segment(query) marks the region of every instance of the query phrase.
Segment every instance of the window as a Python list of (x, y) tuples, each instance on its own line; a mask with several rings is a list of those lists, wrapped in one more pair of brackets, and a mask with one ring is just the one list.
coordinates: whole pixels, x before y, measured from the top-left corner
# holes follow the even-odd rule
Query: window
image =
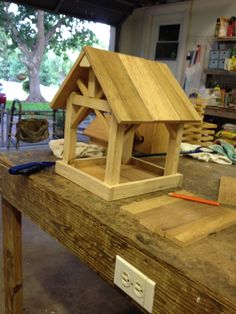
[(155, 58), (155, 60), (171, 60), (175, 61), (177, 58), (179, 42), (180, 24), (174, 24), (172, 25), (161, 25), (159, 28), (159, 32), (158, 41), (156, 45)]

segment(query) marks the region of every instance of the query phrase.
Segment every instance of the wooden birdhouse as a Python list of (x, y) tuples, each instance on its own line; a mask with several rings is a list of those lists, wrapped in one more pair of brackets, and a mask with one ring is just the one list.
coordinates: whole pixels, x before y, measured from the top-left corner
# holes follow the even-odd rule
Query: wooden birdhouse
[[(183, 123), (188, 122), (199, 122), (200, 118), (167, 66), (161, 63), (140, 58), (93, 48), (86, 46), (52, 101), (51, 108), (66, 108), (64, 156), (62, 161), (56, 161), (56, 172), (92, 192), (109, 201), (169, 188), (180, 186), (182, 181), (182, 175), (177, 172), (180, 146), (183, 130)], [(141, 123), (152, 123), (155, 122), (164, 122), (169, 132), (169, 142), (164, 169), (149, 162), (132, 157), (132, 150), (135, 131)], [(77, 127), (91, 112), (95, 113), (109, 133), (107, 153), (107, 157), (75, 159), (75, 149), (77, 138)], [(106, 119), (105, 115), (110, 115), (110, 119)]]

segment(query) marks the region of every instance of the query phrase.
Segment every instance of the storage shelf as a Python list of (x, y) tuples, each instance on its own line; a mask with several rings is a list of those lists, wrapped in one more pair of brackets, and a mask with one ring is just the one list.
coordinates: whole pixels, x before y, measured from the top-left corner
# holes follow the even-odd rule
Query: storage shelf
[(206, 69), (203, 71), (207, 74), (212, 75), (221, 75), (232, 76), (236, 76), (236, 71), (231, 71), (216, 69)]
[(205, 111), (205, 115), (213, 116), (218, 117), (231, 119), (236, 120), (236, 109), (223, 107), (211, 106), (206, 106)]
[(214, 41), (223, 42), (227, 42), (225, 41), (230, 42), (235, 42), (236, 41), (236, 37), (225, 37), (217, 38), (219, 37), (214, 37), (213, 39)]
[[(220, 37), (222, 38), (212, 36), (209, 40), (210, 47), (211, 51), (209, 57), (208, 68), (207, 67), (204, 69), (204, 73), (206, 76), (206, 88), (213, 88), (217, 85), (224, 87), (228, 89), (236, 89), (236, 71), (229, 71), (223, 69), (223, 59), (229, 58), (229, 53), (227, 52), (235, 47), (236, 40), (236, 36), (232, 37)], [(216, 118), (215, 120), (219, 121), (219, 118), (226, 119), (231, 119), (236, 120), (236, 110), (229, 108), (215, 108), (207, 107), (205, 114)], [(214, 57), (220, 62), (218, 64), (219, 68), (214, 68), (214, 66), (217, 66), (217, 61), (213, 63)]]

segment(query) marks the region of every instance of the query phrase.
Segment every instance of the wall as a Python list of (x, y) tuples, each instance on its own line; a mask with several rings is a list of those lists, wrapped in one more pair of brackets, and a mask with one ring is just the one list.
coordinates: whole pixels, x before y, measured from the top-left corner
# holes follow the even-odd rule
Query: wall
[(192, 6), (192, 12), (190, 22), (189, 40), (187, 44), (189, 48), (200, 41), (207, 42), (214, 36), (215, 26), (217, 17), (223, 16), (230, 17), (233, 15), (236, 15), (236, 0), (223, 0), (225, 1), (217, 0), (210, 0), (206, 1), (202, 0), (194, 0)]
[(222, 16), (232, 17), (231, 16), (236, 14), (236, 0), (195, 0), (191, 1), (187, 1), (171, 4), (154, 6), (135, 10), (131, 16), (126, 20), (122, 27), (119, 51), (125, 53), (149, 58), (149, 54), (151, 35), (153, 31), (153, 22), (155, 15), (164, 14), (170, 14), (178, 12), (183, 12), (184, 16), (184, 28), (185, 30), (183, 46), (181, 48), (181, 55), (179, 66), (180, 77), (184, 75), (185, 65), (185, 58), (188, 50), (191, 50), (194, 45), (199, 44), (203, 44), (210, 45), (210, 39), (214, 36), (215, 25), (217, 17)]
[(130, 15), (128, 19), (123, 23), (121, 31), (119, 51), (125, 53), (138, 56), (142, 56), (141, 50), (142, 46), (142, 43), (144, 39), (143, 36), (145, 36), (144, 27), (146, 28), (148, 19), (145, 9), (138, 9), (134, 11), (132, 15)]

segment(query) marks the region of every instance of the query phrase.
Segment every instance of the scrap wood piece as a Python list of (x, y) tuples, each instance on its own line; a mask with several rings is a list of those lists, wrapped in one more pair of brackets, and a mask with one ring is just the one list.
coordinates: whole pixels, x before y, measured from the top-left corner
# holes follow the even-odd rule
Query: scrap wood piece
[(203, 128), (216, 129), (217, 128), (217, 124), (210, 123), (206, 122), (203, 122), (202, 126)]
[[(189, 244), (193, 243), (206, 237), (211, 233), (215, 233), (222, 230), (227, 228), (236, 223), (236, 212), (226, 208), (224, 208), (220, 214), (220, 212), (210, 216), (205, 216), (195, 221), (194, 220), (187, 225), (187, 228), (184, 224), (173, 229), (168, 231), (166, 237), (171, 240), (177, 244), (181, 246), (185, 246)], [(201, 205), (204, 206), (206, 205)]]
[(236, 177), (232, 177), (222, 176), (220, 182), (220, 186), (219, 190), (218, 201), (222, 203), (223, 204), (236, 206)]
[[(209, 234), (217, 232), (226, 228), (236, 223), (236, 211), (220, 206), (214, 206), (193, 202), (191, 203), (182, 199), (172, 198), (167, 195), (157, 196), (159, 197), (150, 198), (145, 200), (124, 205), (120, 208), (134, 217), (139, 223), (160, 236), (168, 239), (179, 246), (184, 247), (207, 237)], [(178, 192), (193, 196), (195, 195), (186, 191), (185, 191), (180, 191)]]
[(213, 144), (213, 142), (205, 141), (207, 142), (202, 141), (204, 142), (201, 142), (201, 146), (204, 147), (208, 147)]

